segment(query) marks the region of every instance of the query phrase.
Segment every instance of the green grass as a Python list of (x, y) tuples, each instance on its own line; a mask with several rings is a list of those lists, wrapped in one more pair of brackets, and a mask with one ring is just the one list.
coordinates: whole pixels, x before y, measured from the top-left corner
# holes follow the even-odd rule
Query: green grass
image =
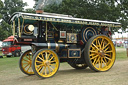
[[(0, 58), (0, 71), (7, 69), (6, 70), (9, 68), (13, 68), (12, 69), (16, 67), (17, 66), (18, 66), (19, 57), (13, 57), (9, 58), (5, 57), (4, 58)], [(6, 69), (3, 69), (4, 68)]]
[[(18, 67), (19, 62), (18, 64), (19, 60), (19, 57), (12, 57), (8, 58), (5, 56), (2, 58), (0, 58), (0, 71), (3, 70), (1, 68), (9, 68), (7, 67), (11, 68), (15, 67), (16, 64)], [(126, 49), (121, 47), (117, 47), (116, 52), (116, 58), (117, 60), (121, 60), (128, 59), (126, 52)], [(0, 53), (1, 53), (1, 52), (0, 51)]]
[(118, 60), (127, 59), (128, 57), (127, 58), (126, 48), (120, 47), (116, 47), (116, 59)]

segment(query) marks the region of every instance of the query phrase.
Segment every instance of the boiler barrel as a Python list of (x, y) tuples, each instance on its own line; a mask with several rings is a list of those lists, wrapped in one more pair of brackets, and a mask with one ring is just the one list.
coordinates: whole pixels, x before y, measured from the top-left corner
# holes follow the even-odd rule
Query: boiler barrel
[(31, 43), (34, 45), (38, 47), (46, 48), (56, 50), (58, 52), (62, 50), (63, 49), (69, 48), (67, 47), (70, 45), (66, 44), (61, 44), (55, 43), (51, 42), (53, 43), (50, 42), (48, 43)]

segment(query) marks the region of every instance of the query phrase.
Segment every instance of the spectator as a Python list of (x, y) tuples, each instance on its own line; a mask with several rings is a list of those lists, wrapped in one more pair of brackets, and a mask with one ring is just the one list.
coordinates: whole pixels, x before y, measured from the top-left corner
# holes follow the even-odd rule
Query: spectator
[(111, 37), (111, 32), (110, 32), (108, 27), (102, 27), (101, 32), (100, 33), (109, 37), (110, 39)]

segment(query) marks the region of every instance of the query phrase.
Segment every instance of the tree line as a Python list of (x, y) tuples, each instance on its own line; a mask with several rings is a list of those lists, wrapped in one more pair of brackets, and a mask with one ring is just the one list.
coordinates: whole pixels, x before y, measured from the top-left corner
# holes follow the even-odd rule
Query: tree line
[[(98, 20), (109, 21), (120, 22), (122, 24), (122, 28), (124, 32), (128, 26), (128, 0), (62, 0), (62, 2), (60, 4), (56, 3), (52, 3), (44, 7), (43, 9), (45, 12), (56, 13), (62, 14), (71, 15), (74, 17), (88, 19), (93, 19)], [(24, 12), (35, 13), (35, 12), (34, 8), (35, 8), (36, 4), (35, 5), (33, 8), (29, 9), (24, 9), (25, 6), (27, 6), (27, 3), (25, 3), (21, 0), (4, 0), (4, 2), (3, 2), (0, 0), (0, 40), (2, 40), (6, 38), (11, 35), (12, 35), (12, 31), (11, 27), (8, 23), (8, 20), (13, 13), (16, 12)], [(113, 31), (118, 31), (118, 29), (113, 29)], [(39, 0), (35, 0), (33, 1), (37, 1)]]

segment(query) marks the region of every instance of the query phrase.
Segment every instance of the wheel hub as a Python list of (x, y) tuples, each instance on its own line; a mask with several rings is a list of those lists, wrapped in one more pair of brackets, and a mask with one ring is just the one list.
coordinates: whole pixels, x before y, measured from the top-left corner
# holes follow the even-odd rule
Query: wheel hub
[(103, 50), (100, 50), (99, 52), (99, 56), (104, 57), (105, 54)]
[(50, 64), (50, 61), (47, 60), (43, 63), (47, 66), (51, 65)]

